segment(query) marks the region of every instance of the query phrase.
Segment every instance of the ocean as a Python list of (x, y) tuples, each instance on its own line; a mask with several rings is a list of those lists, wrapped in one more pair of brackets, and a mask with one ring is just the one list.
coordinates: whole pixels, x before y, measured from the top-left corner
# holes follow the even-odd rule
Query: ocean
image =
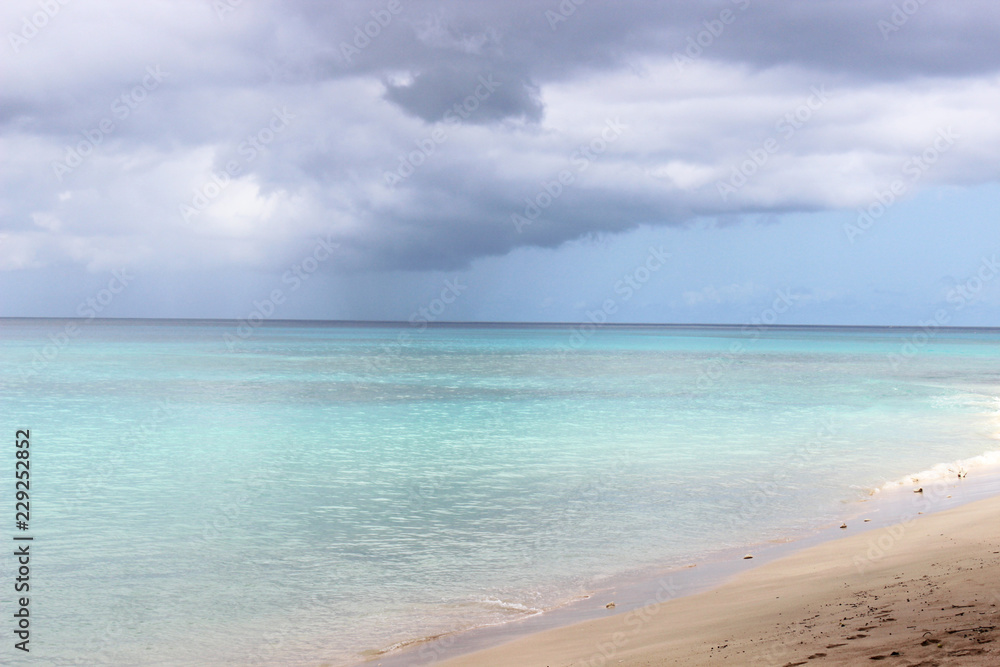
[[(15, 563), (11, 547), (0, 560), (4, 615), (0, 663), (70, 665), (351, 664), (427, 637), (513, 621), (564, 605), (616, 580), (681, 567), (726, 551), (801, 537), (851, 516), (872, 492), (943, 463), (976, 471), (975, 457), (1000, 451), (1000, 330), (811, 327), (456, 325), (270, 322), (255, 327), (228, 321), (54, 320), (0, 319), (0, 414), (9, 442), (18, 428), (31, 430), (31, 654), (26, 657), (12, 647)], [(13, 485), (6, 483), (7, 539), (15, 537)], [(6, 458), (13, 475), (13, 442)]]

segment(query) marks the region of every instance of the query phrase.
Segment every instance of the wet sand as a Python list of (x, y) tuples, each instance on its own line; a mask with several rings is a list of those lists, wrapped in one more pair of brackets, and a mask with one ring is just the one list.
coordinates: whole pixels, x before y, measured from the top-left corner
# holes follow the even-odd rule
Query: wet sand
[(1000, 497), (994, 497), (812, 546), (749, 570), (713, 590), (526, 636), (496, 647), (439, 662), (440, 667), (620, 665), (626, 667), (661, 665), (757, 664), (782, 666), (823, 664), (952, 665), (1000, 665)]

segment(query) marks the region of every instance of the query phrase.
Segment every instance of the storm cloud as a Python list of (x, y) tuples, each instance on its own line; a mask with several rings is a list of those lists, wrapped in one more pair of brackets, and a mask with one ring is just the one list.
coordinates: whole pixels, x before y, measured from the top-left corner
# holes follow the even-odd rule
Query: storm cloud
[(998, 180), (1000, 146), (1000, 9), (993, 1), (708, 2), (504, 2), (414, 1), (249, 3), (236, 1), (90, 2), (5, 2), (0, 129), (2, 168), (0, 271), (71, 265), (93, 270), (139, 264), (176, 271), (196, 267), (272, 270), (284, 266), (313, 237), (338, 243), (337, 270), (453, 269), (524, 247), (553, 247), (593, 234), (622, 232), (641, 226), (681, 226), (706, 215), (722, 222), (799, 211), (866, 208), (897, 180), (910, 196), (931, 185), (974, 185)]

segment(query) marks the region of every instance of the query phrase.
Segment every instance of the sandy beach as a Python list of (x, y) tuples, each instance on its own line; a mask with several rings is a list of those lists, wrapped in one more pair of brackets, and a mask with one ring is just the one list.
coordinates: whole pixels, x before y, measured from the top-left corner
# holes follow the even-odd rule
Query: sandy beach
[(574, 666), (745, 665), (867, 664), (872, 661), (911, 666), (1000, 665), (1000, 497), (993, 497), (890, 526), (869, 530), (814, 546), (748, 571), (711, 591), (665, 601), (604, 618), (538, 633), (498, 646), (437, 663), (442, 667)]

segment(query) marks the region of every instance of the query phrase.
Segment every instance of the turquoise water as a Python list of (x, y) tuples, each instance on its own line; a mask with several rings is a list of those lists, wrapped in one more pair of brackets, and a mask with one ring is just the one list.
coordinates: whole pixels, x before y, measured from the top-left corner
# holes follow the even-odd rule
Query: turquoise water
[[(618, 576), (690, 562), (713, 552), (806, 533), (843, 517), (850, 504), (885, 483), (934, 465), (999, 449), (1000, 330), (917, 331), (904, 329), (621, 327), (598, 328), (486, 326), (408, 327), (274, 323), (240, 339), (232, 322), (79, 321), (71, 334), (59, 320), (0, 320), (1, 428), (32, 433), (32, 654), (36, 664), (349, 664), (375, 651), (436, 634), (512, 620), (564, 603)], [(12, 609), (13, 557), (0, 558), (4, 609)], [(6, 640), (0, 647), (0, 663), (27, 664)]]

